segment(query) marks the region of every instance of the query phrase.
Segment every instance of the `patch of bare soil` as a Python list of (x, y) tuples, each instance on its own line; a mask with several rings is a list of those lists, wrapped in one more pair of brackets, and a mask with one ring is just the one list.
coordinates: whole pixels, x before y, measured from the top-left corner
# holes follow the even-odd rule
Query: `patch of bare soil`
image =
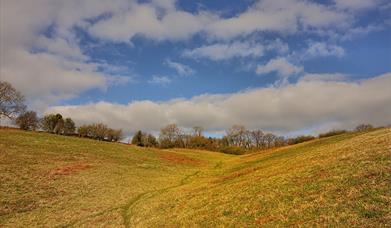
[(79, 172), (90, 168), (91, 167), (89, 164), (81, 163), (76, 163), (78, 164), (73, 164), (61, 167), (59, 167), (51, 171), (50, 170), (49, 176), (59, 176), (70, 175), (74, 173), (78, 173)]

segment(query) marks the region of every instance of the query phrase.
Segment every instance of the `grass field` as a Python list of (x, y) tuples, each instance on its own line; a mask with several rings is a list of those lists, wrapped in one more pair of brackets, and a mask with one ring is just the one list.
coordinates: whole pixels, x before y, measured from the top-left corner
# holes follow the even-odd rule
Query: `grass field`
[(391, 129), (387, 128), (364, 133), (349, 133), (282, 148), (246, 155), (236, 156), (213, 152), (179, 149), (167, 150), (149, 149), (120, 144), (101, 142), (85, 139), (14, 130), (0, 130), (0, 227), (21, 227), (34, 226), (57, 227), (94, 227), (98, 226), (121, 227), (234, 226), (245, 227), (312, 226), (391, 227)]

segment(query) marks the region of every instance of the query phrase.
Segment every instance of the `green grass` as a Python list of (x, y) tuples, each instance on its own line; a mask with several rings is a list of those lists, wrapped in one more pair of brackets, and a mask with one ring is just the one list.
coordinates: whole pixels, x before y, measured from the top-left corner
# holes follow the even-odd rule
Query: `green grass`
[(237, 156), (213, 152), (180, 149), (164, 150), (141, 148), (127, 145), (95, 141), (87, 139), (13, 130), (0, 130), (0, 227), (48, 226), (53, 227), (89, 227), (102, 226), (121, 227), (234, 226), (244, 227), (311, 226), (391, 227), (391, 128), (362, 133), (349, 133), (277, 149), (247, 155)]

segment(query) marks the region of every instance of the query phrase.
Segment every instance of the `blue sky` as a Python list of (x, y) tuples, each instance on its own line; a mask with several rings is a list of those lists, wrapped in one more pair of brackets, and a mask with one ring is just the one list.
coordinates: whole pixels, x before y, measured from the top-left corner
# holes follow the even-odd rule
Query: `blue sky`
[[(385, 0), (345, 0), (313, 1), (298, 0), (276, 1), (269, 0), (221, 1), (180, 1), (170, 0), (130, 1), (126, 0), (104, 1), (57, 1), (39, 0), (33, 3), (23, 1), (1, 2), (1, 79), (12, 83), (27, 96), (30, 108), (42, 114), (57, 111), (74, 118), (79, 124), (98, 121), (133, 132), (138, 129), (155, 131), (166, 124), (174, 122), (184, 127), (201, 125), (210, 132), (220, 132), (234, 124), (242, 124), (250, 128), (260, 128), (284, 134), (299, 132), (315, 132), (330, 128), (351, 127), (360, 122), (369, 122), (380, 125), (389, 123), (390, 108), (384, 108), (386, 103), (391, 103), (389, 88), (391, 65), (391, 3)], [(377, 114), (367, 107), (377, 108)], [(302, 104), (297, 104), (298, 100), (304, 100)], [(330, 101), (327, 108), (323, 103)]]
[[(97, 61), (104, 61), (112, 65), (117, 65), (125, 68), (113, 74), (129, 77), (132, 82), (119, 86), (111, 87), (106, 91), (97, 90), (87, 91), (81, 96), (64, 102), (64, 104), (81, 104), (87, 102), (106, 101), (126, 104), (132, 100), (166, 100), (181, 97), (189, 98), (203, 93), (230, 93), (251, 88), (264, 87), (274, 83), (278, 80), (274, 73), (259, 75), (247, 68), (246, 64), (256, 64), (265, 63), (278, 55), (272, 53), (259, 57), (234, 58), (218, 61), (207, 59), (190, 59), (182, 56), (181, 52), (189, 47), (197, 47), (204, 44), (204, 40), (193, 39), (189, 41), (177, 43), (169, 42), (154, 43), (153, 41), (146, 41), (142, 39), (136, 39), (131, 46), (124, 44), (105, 44), (93, 50), (86, 50), (90, 57)], [(391, 71), (391, 30), (385, 30), (349, 41), (338, 43), (345, 53), (342, 57), (330, 56), (321, 56), (308, 59), (299, 62), (308, 73), (341, 73), (349, 75), (354, 78), (367, 78)], [(194, 73), (187, 76), (178, 75), (177, 71), (166, 64), (167, 60), (175, 61), (193, 69)], [(284, 38), (283, 42), (294, 50), (306, 49), (306, 41), (301, 41), (302, 37), (294, 37)], [(154, 84), (150, 82), (154, 76), (168, 77), (171, 82)], [(316, 41), (321, 40), (315, 36), (311, 37), (306, 36), (304, 39)], [(93, 42), (90, 37), (84, 36), (85, 42)], [(298, 79), (294, 77), (289, 80), (294, 81)], [(276, 34), (275, 39), (282, 39)], [(300, 47), (294, 49), (295, 45)]]

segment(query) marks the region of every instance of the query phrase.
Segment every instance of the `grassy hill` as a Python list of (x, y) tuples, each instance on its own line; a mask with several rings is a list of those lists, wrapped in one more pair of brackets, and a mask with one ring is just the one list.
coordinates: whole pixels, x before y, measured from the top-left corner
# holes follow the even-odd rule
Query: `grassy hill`
[(0, 226), (18, 227), (35, 226), (83, 227), (102, 226), (147, 227), (170, 226), (243, 226), (247, 227), (266, 226), (324, 226), (391, 227), (391, 128), (362, 133), (349, 133), (286, 147), (243, 156), (236, 156), (212, 152), (180, 149), (168, 150), (151, 149), (63, 136), (14, 130), (0, 130)]

